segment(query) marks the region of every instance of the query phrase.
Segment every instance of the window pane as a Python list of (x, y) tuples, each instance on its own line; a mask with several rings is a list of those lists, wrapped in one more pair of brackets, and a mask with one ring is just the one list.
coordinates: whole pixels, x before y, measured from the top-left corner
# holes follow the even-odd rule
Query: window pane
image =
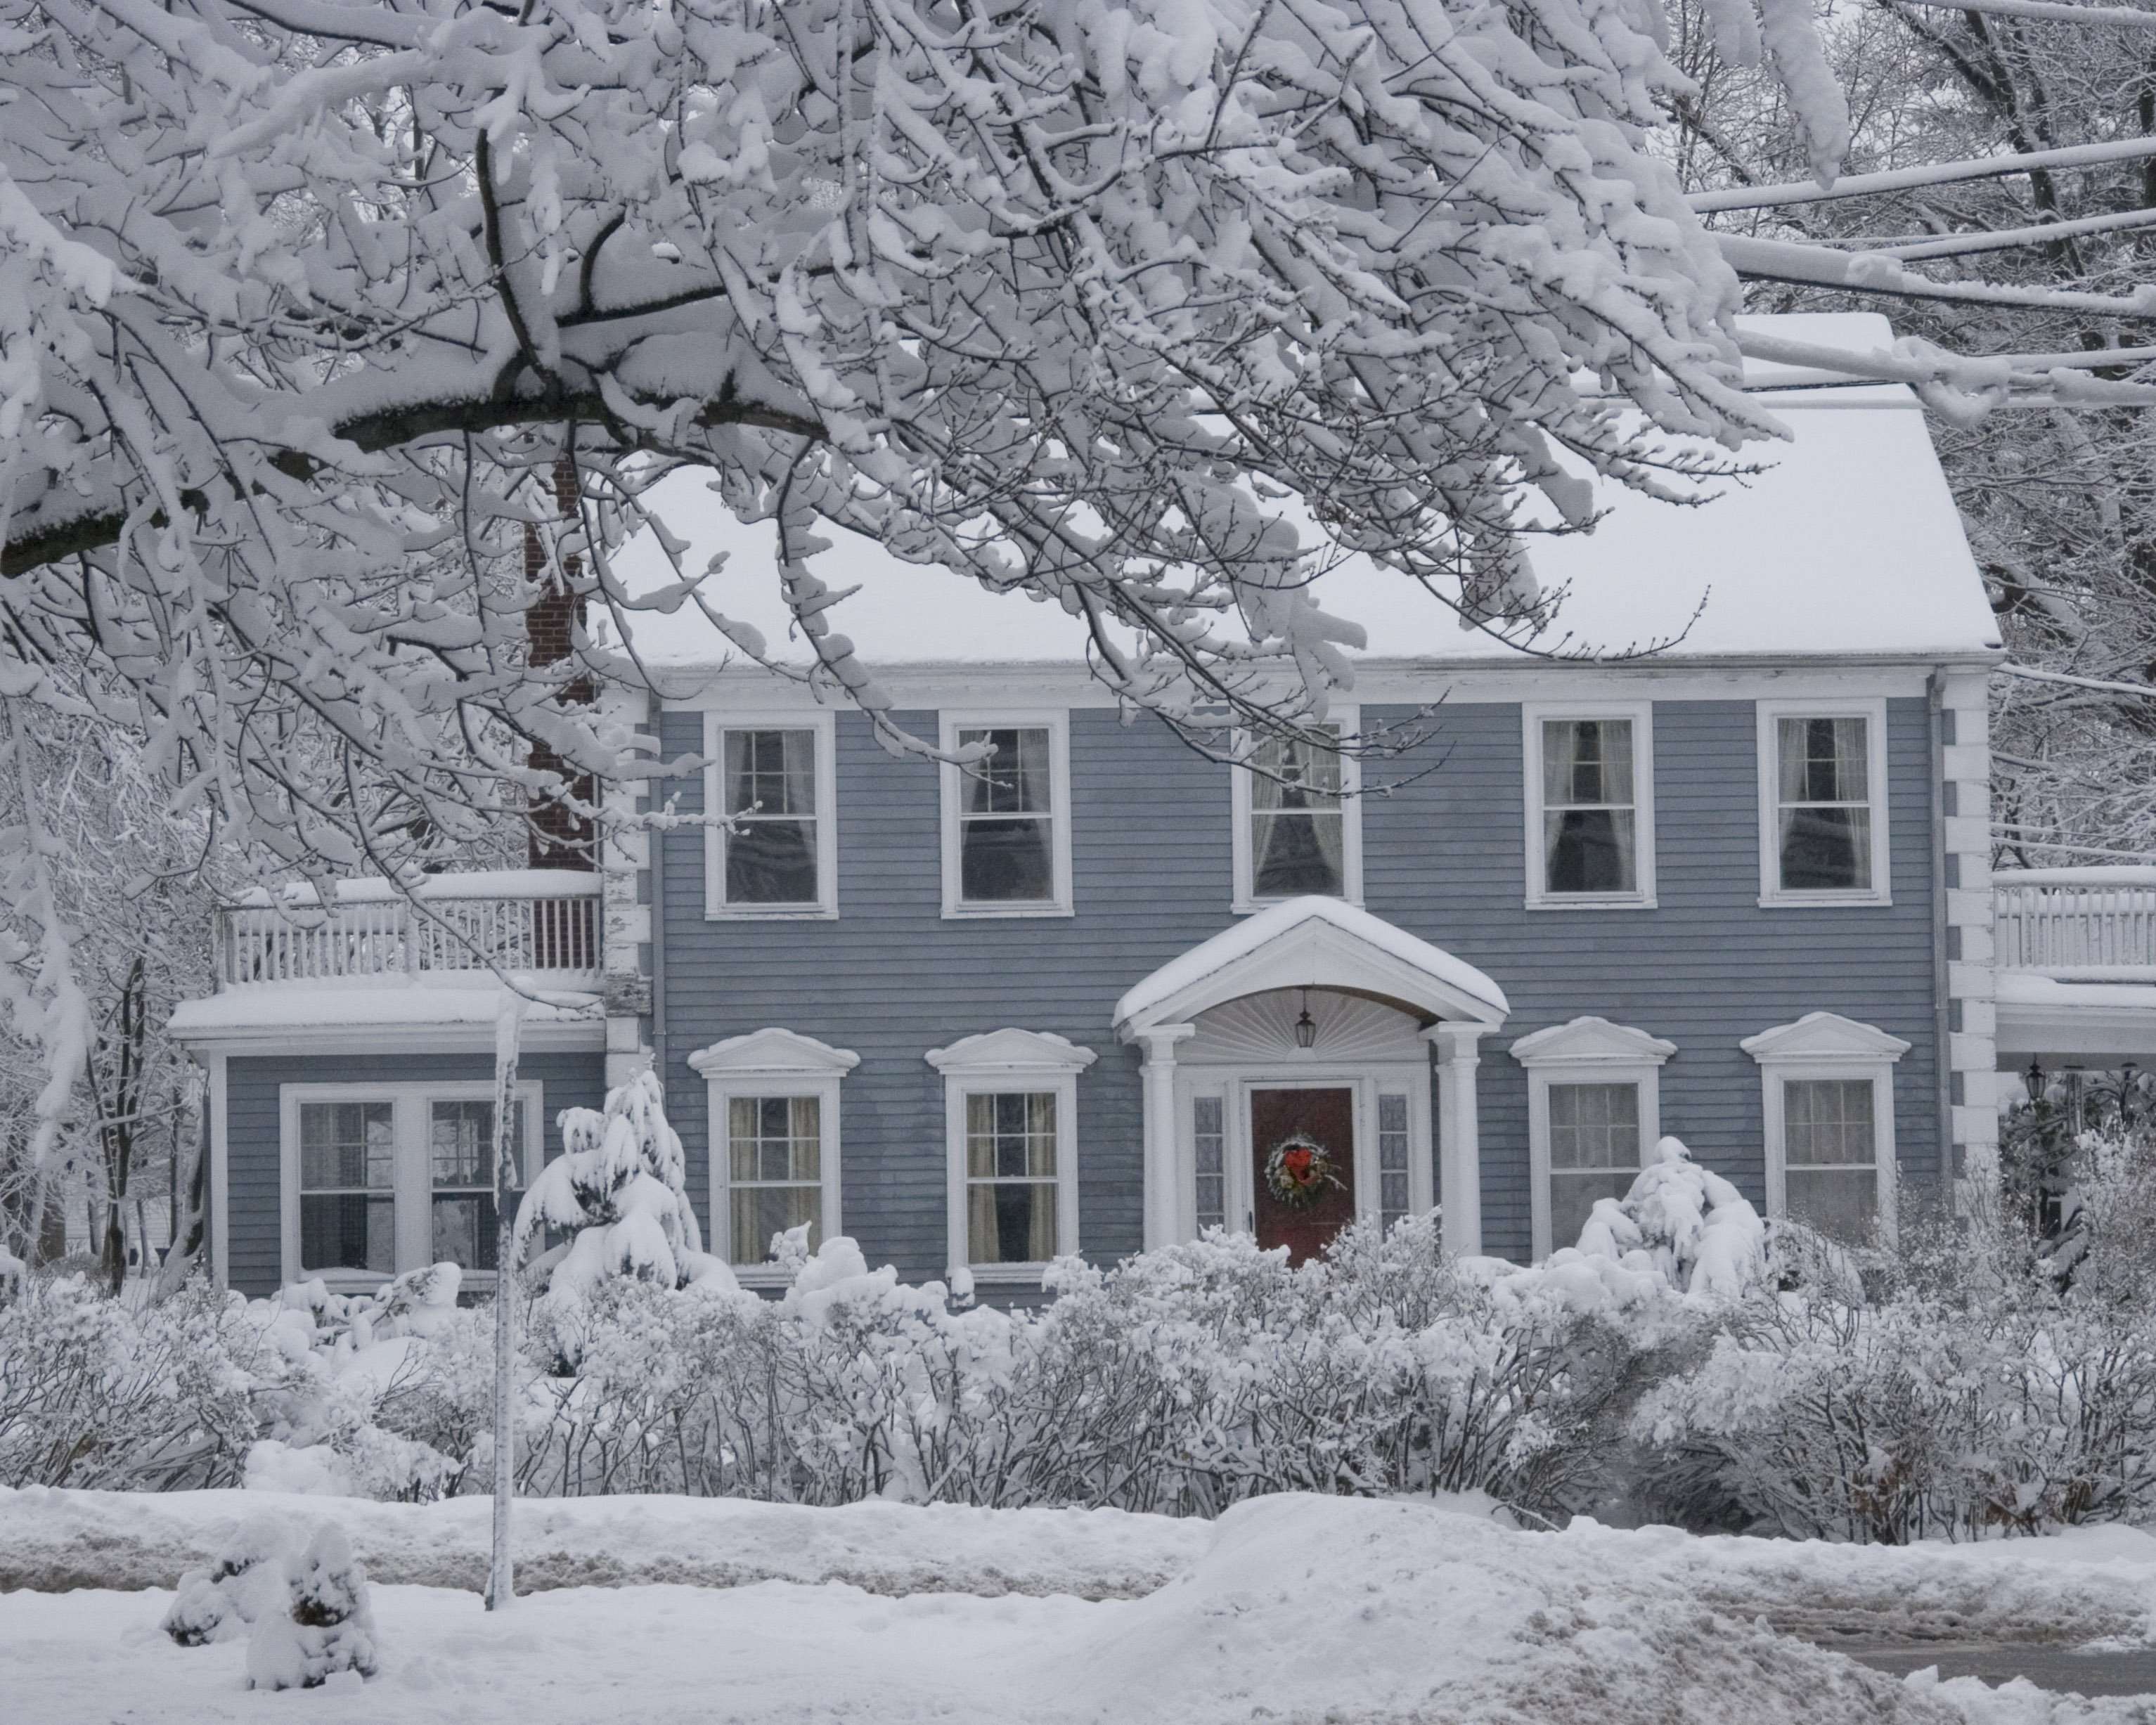
[(731, 1262), (753, 1265), (770, 1260), (774, 1235), (805, 1223), (811, 1224), (808, 1242), (812, 1250), (821, 1244), (821, 1190), (818, 1185), (735, 1188), (730, 1192), (731, 1227)]
[(815, 904), (819, 900), (816, 824), (813, 819), (748, 818), (724, 836), (726, 856), (726, 898), (729, 904)]
[(1620, 1200), (1630, 1188), (1633, 1171), (1617, 1173), (1553, 1173), (1551, 1183), (1551, 1244), (1553, 1250), (1575, 1245), (1596, 1201), (1605, 1197)]
[(1782, 885), (1786, 891), (1868, 889), (1871, 884), (1871, 814), (1867, 808), (1798, 808), (1780, 810), (1780, 851)]
[(810, 730), (728, 731), (725, 736), (726, 784), (725, 813), (729, 816), (752, 814), (768, 817), (790, 815), (812, 817), (815, 812), (815, 733)]
[(1872, 1242), (1877, 1218), (1877, 1179), (1874, 1169), (1792, 1168), (1785, 1173), (1785, 1193), (1789, 1215), (1831, 1237), (1854, 1245)]
[(1634, 802), (1631, 721), (1626, 719), (1544, 721), (1543, 730), (1544, 799), (1546, 807), (1632, 805)]
[(1224, 1099), (1216, 1096), (1194, 1098), (1194, 1141), (1196, 1194), (1196, 1219), (1199, 1228), (1225, 1225)]
[(1051, 853), (1051, 820), (1046, 818), (965, 819), (961, 824), (961, 899), (967, 902), (1050, 901), (1055, 896)]
[[(1338, 752), (1314, 741), (1296, 738), (1267, 738), (1252, 752), (1251, 806), (1255, 810), (1337, 809), (1342, 779), (1342, 757)], [(1338, 736), (1335, 726), (1320, 726), (1327, 735)]]
[(1784, 1094), (1785, 1160), (1788, 1165), (1876, 1165), (1872, 1082), (1869, 1080), (1785, 1080)]
[(466, 1270), (492, 1271), (499, 1266), (497, 1213), (492, 1194), (437, 1194), (432, 1199), (431, 1262), (453, 1261)]
[(1052, 811), (1050, 733), (1046, 728), (963, 728), (956, 734), (962, 747), (985, 742), (994, 744), (995, 754), (961, 770), (962, 810), (966, 814), (1047, 814)]
[(469, 1187), (491, 1183), (493, 1106), (490, 1101), (436, 1101), (431, 1104), (430, 1147), (431, 1175), (435, 1186)]
[(729, 1103), (727, 1130), (730, 1183), (736, 1185), (761, 1182), (820, 1183), (820, 1099), (813, 1096), (734, 1097)]
[(974, 1263), (1042, 1263), (1055, 1255), (1055, 1184), (1050, 1181), (974, 1184), (968, 1191), (968, 1261)]
[(1316, 814), (1257, 813), (1253, 817), (1253, 893), (1257, 897), (1283, 897), (1312, 894), (1340, 896), (1344, 890), (1343, 829), (1339, 812)]
[(1630, 809), (1549, 809), (1544, 814), (1547, 891), (1553, 894), (1628, 892), (1637, 891), (1634, 812)]
[(1639, 1091), (1636, 1084), (1552, 1084), (1548, 1091), (1551, 1163), (1553, 1169), (1613, 1168), (1625, 1170), (1626, 1187), (1640, 1168)]
[(1865, 802), (1868, 796), (1867, 721), (1861, 717), (1785, 717), (1779, 720), (1780, 800), (1784, 803)]
[(391, 1275), (395, 1270), (393, 1199), (389, 1195), (301, 1195), (301, 1264), (309, 1272), (337, 1269), (362, 1270)]
[(394, 1103), (379, 1101), (301, 1104), (299, 1112), (302, 1189), (372, 1189), (386, 1191), (394, 1184)]

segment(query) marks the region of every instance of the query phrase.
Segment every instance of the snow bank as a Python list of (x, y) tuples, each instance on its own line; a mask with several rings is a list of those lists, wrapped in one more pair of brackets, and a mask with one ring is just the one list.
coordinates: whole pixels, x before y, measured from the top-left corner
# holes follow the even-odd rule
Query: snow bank
[[(839, 1583), (773, 1582), (720, 1591), (670, 1585), (554, 1590), (489, 1617), (475, 1594), (374, 1583), (382, 1670), (364, 1692), (334, 1683), (307, 1697), (306, 1718), (329, 1725), (465, 1725), (468, 1721), (564, 1725), (619, 1716), (629, 1693), (639, 1718), (829, 1725), (1242, 1725), (1254, 1717), (1371, 1725), (2091, 1725), (2137, 1717), (2131, 1702), (2082, 1704), (2027, 1688), (1892, 1679), (1777, 1630), (1710, 1591), (1748, 1571), (1759, 1544), (1579, 1526), (1561, 1535), (1511, 1531), (1463, 1499), (1435, 1502), (1280, 1496), (1239, 1505), (1216, 1522), (1171, 1524), (1186, 1544), (1174, 1579), (1137, 1599), (880, 1594)], [(38, 1725), (103, 1725), (117, 1717), (253, 1721), (265, 1716), (243, 1689), (245, 1649), (233, 1644), (177, 1649), (153, 1627), (169, 1595), (0, 1594), (0, 1695)], [(1980, 1553), (1810, 1548), (1795, 1555), (1806, 1588), (1830, 1591), (1851, 1574), (1926, 1585), (1948, 1572), (2005, 1590), (2015, 1577), (2074, 1596), (2074, 1574), (2156, 1574), (2156, 1541), (2112, 1532), (2104, 1539), (2014, 1543)], [(1129, 1529), (1143, 1518), (1074, 1512), (902, 1510), (792, 1512), (794, 1524), (906, 1525), (908, 1541), (986, 1521), (1009, 1538), (1004, 1554), (1037, 1573), (1091, 1524)], [(665, 1526), (617, 1498), (603, 1505), (626, 1553)], [(760, 1506), (727, 1506), (742, 1533)]]
[[(661, 1583), (727, 1588), (777, 1579), (808, 1584), (836, 1579), (875, 1594), (1070, 1594), (1093, 1599), (1136, 1595), (1156, 1588), (1186, 1566), (1210, 1537), (1207, 1523), (1158, 1516), (1044, 1508), (1002, 1510), (868, 1502), (830, 1510), (732, 1499), (639, 1496), (521, 1501), (516, 1510), (516, 1574), (520, 1590)], [(373, 1582), (480, 1590), (486, 1572), (491, 1502), (480, 1497), (409, 1505), (249, 1490), (137, 1493), (0, 1488), (0, 1589), (172, 1588), (184, 1570), (209, 1565), (265, 1513), (305, 1527), (337, 1526)]]

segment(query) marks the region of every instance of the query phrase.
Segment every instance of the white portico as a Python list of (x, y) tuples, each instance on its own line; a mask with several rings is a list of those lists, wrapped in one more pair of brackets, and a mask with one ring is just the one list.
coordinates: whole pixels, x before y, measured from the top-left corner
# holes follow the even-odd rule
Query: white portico
[(1116, 1034), (1143, 1051), (1146, 1246), (1188, 1238), (1214, 1222), (1266, 1235), (1263, 1165), (1268, 1134), (1301, 1124), (1336, 1141), (1354, 1215), (1389, 1216), (1435, 1203), (1428, 1147), (1432, 1141), (1430, 1048), (1438, 1053), (1437, 1125), (1446, 1247), (1458, 1253), (1481, 1250), (1479, 1137), (1476, 1076), (1480, 1038), (1503, 1024), (1510, 1009), (1497, 983), (1476, 968), (1342, 900), (1309, 896), (1270, 906), (1197, 946), (1135, 985), (1116, 1005)]

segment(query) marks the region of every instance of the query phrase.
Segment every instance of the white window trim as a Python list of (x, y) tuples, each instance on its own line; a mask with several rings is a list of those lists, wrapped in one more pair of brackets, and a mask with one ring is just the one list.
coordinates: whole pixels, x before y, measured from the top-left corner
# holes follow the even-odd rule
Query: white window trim
[[(840, 1094), (843, 1078), (859, 1064), (860, 1055), (783, 1029), (771, 1027), (716, 1044), (687, 1055), (687, 1064), (707, 1081), (709, 1240), (718, 1247), (716, 1255), (732, 1262), (730, 1102), (737, 1097), (814, 1096), (819, 1101), (819, 1152), (823, 1240), (843, 1233), (841, 1167)], [(790, 1273), (767, 1261), (731, 1265), (743, 1286), (783, 1286)]]
[[(1763, 700), (1757, 703), (1757, 732), (1761, 907), (1891, 905), (1887, 738), (1887, 702), (1883, 697), (1844, 700)], [(1780, 886), (1779, 844), (1779, 721), (1785, 717), (1851, 717), (1867, 721), (1867, 776), (1872, 839), (1871, 887), (1863, 889), (1786, 891)]]
[[(392, 1279), (388, 1274), (348, 1269), (308, 1270), (301, 1264), (300, 1109), (303, 1104), (388, 1101), (393, 1103), (396, 1156), (392, 1190), (397, 1275), (424, 1267), (431, 1262), (431, 1197), (427, 1107), (435, 1101), (492, 1101), (495, 1086), (491, 1080), (346, 1084), (285, 1083), (280, 1086), (280, 1281), (285, 1286), (317, 1276), (335, 1291), (372, 1290)], [(526, 1079), (516, 1085), (516, 1096), (524, 1106), (523, 1184), (527, 1187), (542, 1164), (544, 1089), (541, 1081)], [(490, 1288), (495, 1280), (493, 1271), (465, 1271), (463, 1280), (465, 1288)]]
[(947, 1144), (947, 1223), (949, 1271), (967, 1270), (977, 1281), (1039, 1283), (1046, 1263), (998, 1263), (973, 1266), (969, 1262), (967, 1204), (967, 1097), (976, 1093), (1052, 1092), (1056, 1096), (1057, 1167), (1056, 1217), (1059, 1254), (1068, 1255), (1079, 1250), (1078, 1144), (1076, 1132), (1076, 1078), (1098, 1056), (1058, 1034), (1009, 1028), (965, 1038), (924, 1056), (942, 1076), (945, 1088)]
[(1678, 1051), (1675, 1044), (1598, 1017), (1584, 1016), (1519, 1038), (1508, 1052), (1528, 1073), (1532, 1257), (1539, 1261), (1553, 1251), (1552, 1157), (1549, 1092), (1553, 1084), (1630, 1084), (1637, 1088), (1640, 1166), (1649, 1166), (1660, 1137), (1659, 1077), (1662, 1065)]
[(1761, 1066), (1767, 1209), (1770, 1219), (1786, 1219), (1786, 1136), (1783, 1086), (1787, 1080), (1822, 1079), (1869, 1081), (1872, 1084), (1879, 1221), (1882, 1235), (1891, 1240), (1897, 1229), (1897, 1162), (1892, 1067), (1912, 1045), (1873, 1027), (1830, 1013), (1815, 1012), (1743, 1040), (1740, 1045)]
[[(1525, 842), (1525, 906), (1530, 909), (1656, 909), (1656, 893), (1652, 702), (1522, 703)], [(1547, 890), (1543, 849), (1543, 725), (1548, 721), (1625, 719), (1632, 724), (1636, 890), (1630, 892), (1553, 893)]]
[[(1240, 762), (1231, 768), (1232, 914), (1250, 914), (1285, 900), (1255, 896), (1255, 864), (1251, 840), (1253, 771)], [(1350, 752), (1341, 754), (1343, 901), (1360, 906), (1363, 901), (1361, 776), (1359, 759)], [(1359, 736), (1359, 707), (1333, 706), (1322, 722), (1337, 726), (1342, 743)], [(1255, 739), (1247, 733), (1238, 733), (1235, 746), (1240, 753), (1255, 747)]]
[(1050, 733), (1051, 780), (1051, 857), (1053, 897), (1047, 901), (972, 904), (963, 902), (960, 839), (961, 782), (963, 769), (948, 759), (940, 764), (942, 916), (955, 920), (1068, 916), (1074, 915), (1071, 855), (1071, 791), (1069, 750), (1069, 713), (1063, 710), (947, 711), (940, 715), (940, 746), (947, 754), (957, 749), (958, 731), (969, 728), (1046, 728)]
[[(839, 915), (835, 762), (835, 715), (827, 711), (726, 709), (706, 713), (704, 736), (704, 800), (706, 816), (714, 817), (705, 828), (705, 916), (711, 921), (832, 920)], [(814, 905), (729, 905), (725, 897), (725, 845), (729, 834), (716, 818), (722, 807), (724, 763), (723, 736), (727, 731), (808, 730), (814, 734), (818, 896)]]

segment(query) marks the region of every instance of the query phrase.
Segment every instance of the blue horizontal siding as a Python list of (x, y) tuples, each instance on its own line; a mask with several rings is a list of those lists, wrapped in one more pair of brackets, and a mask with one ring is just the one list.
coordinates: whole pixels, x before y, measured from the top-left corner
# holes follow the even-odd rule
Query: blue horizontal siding
[[(1063, 1034), (1099, 1056), (1079, 1082), (1081, 1239), (1090, 1256), (1112, 1259), (1141, 1240), (1142, 1164), (1137, 1054), (1112, 1040), (1113, 1004), (1136, 980), (1232, 922), (1229, 778), (1157, 723), (1080, 709), (1070, 715), (1075, 916), (988, 922), (942, 918), (937, 769), (886, 754), (859, 716), (842, 713), (836, 726), (840, 917), (829, 922), (706, 922), (701, 834), (677, 831), (657, 840), (664, 881), (667, 1043), (660, 1064), (700, 1208), (709, 1188), (705, 1089), (685, 1056), (723, 1038), (778, 1024), (860, 1053), (843, 1091), (844, 1224), (870, 1257), (916, 1278), (944, 1268), (945, 1151), (941, 1081), (922, 1055), (959, 1037), (1010, 1024)], [(1526, 911), (1520, 708), (1503, 702), (1439, 706), (1419, 743), (1396, 762), (1373, 764), (1363, 818), (1365, 901), (1372, 911), (1484, 968), (1506, 989), (1514, 1013), (1480, 1066), (1486, 1245), (1524, 1256), (1528, 1241), (1525, 1073), (1502, 1052), (1516, 1037), (1585, 1013), (1677, 1042), (1661, 1086), (1663, 1125), (1757, 1202), (1764, 1196), (1759, 1075), (1738, 1040), (1821, 1009), (1875, 1024), (1913, 1044), (1897, 1070), (1897, 1137), (1905, 1183), (1927, 1189), (1939, 1178), (1933, 1037), (1929, 751), (1924, 702), (1901, 698), (1887, 704), (1892, 905), (1817, 909), (1759, 907), (1755, 708), (1750, 701), (1657, 702), (1654, 716), (1658, 910)], [(700, 716), (677, 712), (661, 722), (667, 757), (701, 749)], [(1411, 711), (1365, 707), (1364, 726), (1412, 719)], [(896, 714), (916, 734), (934, 735), (933, 711)], [(701, 811), (701, 781), (676, 786), (682, 811)]]

